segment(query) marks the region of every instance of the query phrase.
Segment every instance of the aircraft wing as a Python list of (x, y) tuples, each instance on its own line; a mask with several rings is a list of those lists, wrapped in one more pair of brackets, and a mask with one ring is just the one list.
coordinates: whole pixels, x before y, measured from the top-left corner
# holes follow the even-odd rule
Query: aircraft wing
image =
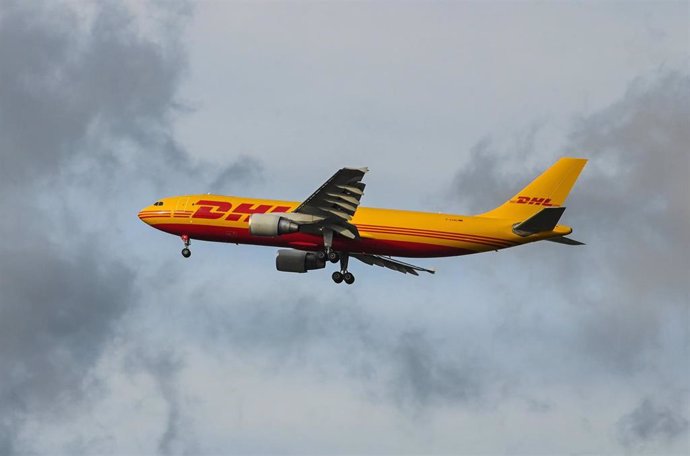
[(408, 273), (419, 276), (418, 271), (434, 274), (435, 270), (431, 269), (427, 269), (387, 257), (383, 256), (359, 253), (349, 255), (369, 265), (375, 265), (386, 268), (406, 274)]
[(319, 221), (319, 226), (328, 228), (348, 238), (353, 239), (360, 236), (355, 226), (349, 223), (358, 208), (365, 186), (362, 180), (368, 168), (343, 168), (338, 171), (292, 212), (318, 217)]

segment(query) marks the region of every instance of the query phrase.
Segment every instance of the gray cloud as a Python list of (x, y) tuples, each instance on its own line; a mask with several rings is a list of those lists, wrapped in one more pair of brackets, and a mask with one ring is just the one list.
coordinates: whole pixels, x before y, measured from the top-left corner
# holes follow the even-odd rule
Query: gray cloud
[(262, 181), (264, 168), (262, 163), (257, 159), (250, 156), (242, 155), (233, 163), (223, 168), (210, 186), (211, 191), (216, 193), (223, 194), (230, 193), (226, 190), (237, 191), (243, 185), (255, 183)]
[(504, 149), (490, 136), (486, 136), (479, 141), (470, 149), (468, 164), (458, 171), (453, 178), (448, 196), (462, 205), (464, 213), (482, 213), (500, 205), (509, 197), (516, 193), (542, 170), (532, 168), (526, 172), (524, 167), (529, 158), (534, 155), (537, 148), (537, 141), (543, 125), (535, 122), (529, 129), (513, 138), (509, 143), (509, 150)]
[(488, 367), (486, 362), (462, 352), (444, 355), (437, 347), (438, 341), (434, 341), (424, 332), (418, 330), (402, 332), (392, 352), (394, 363), (394, 391), (397, 398), (402, 399), (405, 403), (411, 401), (414, 406), (446, 405), (454, 403), (475, 404), (483, 401), (488, 390), (496, 387), (493, 377), (495, 373), (495, 366)]
[(236, 291), (224, 292), (214, 287), (212, 295), (195, 289), (190, 300), (206, 302), (204, 318), (198, 321), (199, 327), (212, 341), (209, 345), (253, 354), (267, 358), (270, 369), (316, 369), (330, 376), (341, 371), (348, 377), (358, 381), (363, 391), (375, 398), (382, 398), (416, 414), (425, 412), (428, 408), (456, 404), (480, 407), (487, 404), (496, 389), (504, 387), (495, 364), (481, 355), (471, 340), (446, 340), (436, 337), (423, 325), (409, 325), (387, 328), (366, 310), (366, 304), (354, 299), (333, 298), (328, 300), (320, 300), (308, 295), (288, 293), (284, 294), (262, 293), (258, 296), (237, 297), (231, 301), (219, 301), (218, 296), (237, 295)]
[(159, 347), (143, 347), (128, 353), (126, 361), (126, 369), (128, 373), (136, 375), (142, 373), (151, 377), (155, 381), (159, 393), (166, 404), (167, 410), (165, 418), (164, 429), (157, 442), (157, 454), (186, 454), (194, 452), (190, 445), (193, 440), (189, 426), (185, 426), (182, 401), (181, 396), (177, 389), (177, 376), (182, 367), (184, 362), (178, 354), (171, 348), (159, 350)]
[[(597, 283), (594, 273), (607, 282), (600, 299), (571, 288), (569, 296), (575, 306), (585, 304), (596, 312), (581, 314), (583, 329), (581, 342), (587, 351), (623, 369), (638, 367), (646, 349), (653, 340), (669, 306), (681, 307), (687, 313), (687, 255), (678, 253), (690, 245), (690, 190), (687, 177), (689, 166), (686, 146), (690, 141), (690, 104), (688, 75), (674, 71), (668, 71), (633, 83), (624, 98), (604, 110), (578, 120), (561, 155), (587, 156), (590, 160), (568, 201), (573, 208), (566, 212), (563, 221), (576, 229), (573, 236), (591, 244), (580, 252), (562, 252), (570, 257), (567, 264), (547, 272), (550, 278), (567, 287), (572, 272), (589, 273), (588, 282)], [(454, 179), (453, 189), (460, 201), (470, 201), (471, 208), (485, 210), (499, 204), (551, 163), (544, 163), (541, 169), (515, 167), (512, 153), (486, 139), (473, 148), (471, 166), (458, 172)], [(526, 149), (518, 144), (515, 155), (524, 158)], [(626, 313), (620, 313), (621, 305), (626, 307)], [(473, 186), (484, 190), (471, 192)]]
[(591, 301), (599, 310), (583, 317), (582, 343), (591, 348), (599, 347), (591, 352), (602, 357), (602, 362), (626, 369), (639, 368), (660, 335), (660, 329), (671, 315), (688, 315), (687, 273), (690, 267), (688, 260), (690, 240), (690, 191), (687, 175), (690, 165), (687, 149), (690, 138), (690, 80), (686, 74), (671, 71), (659, 74), (651, 81), (639, 80), (631, 86), (624, 99), (601, 112), (580, 121), (571, 138), (570, 150), (591, 151), (592, 162), (574, 197), (577, 210), (567, 216), (577, 231), (590, 240), (591, 246), (585, 258), (608, 284), (601, 300), (588, 295), (583, 301)]
[[(0, 209), (14, 216), (0, 227), (0, 235), (6, 240), (0, 248), (0, 288), (3, 294), (0, 309), (0, 358), (2, 362), (0, 393), (0, 453), (11, 454), (17, 447), (18, 430), (26, 419), (43, 415), (48, 419), (65, 407), (75, 409), (88, 385), (89, 372), (111, 340), (121, 317), (136, 303), (135, 276), (130, 266), (117, 259), (87, 228), (75, 222), (94, 218), (88, 209), (105, 207), (85, 204), (92, 193), (112, 194), (113, 188), (102, 187), (126, 169), (116, 151), (116, 144), (127, 141), (178, 164), (186, 159), (178, 149), (165, 146), (171, 114), (176, 110), (174, 96), (185, 63), (170, 41), (167, 48), (142, 34), (132, 16), (114, 1), (96, 5), (92, 23), (86, 24), (71, 4), (4, 2), (0, 19), (0, 187)], [(100, 164), (83, 176), (69, 166), (88, 162)], [(72, 199), (75, 190), (81, 201)]]
[[(3, 296), (0, 308), (0, 357), (3, 366), (0, 383), (0, 454), (29, 451), (33, 443), (21, 440), (21, 429), (30, 421), (54, 422), (63, 410), (74, 411), (91, 405), (108, 379), (94, 378), (90, 372), (117, 340), (128, 314), (141, 303), (135, 270), (139, 257), (132, 251), (127, 264), (117, 252), (141, 207), (160, 195), (208, 191), (204, 183), (214, 179), (223, 190), (237, 190), (259, 180), (264, 165), (249, 156), (215, 165), (192, 161), (172, 136), (172, 121), (184, 108), (177, 99), (177, 91), (187, 66), (179, 41), (190, 11), (186, 3), (167, 3), (164, 8), (149, 4), (145, 6), (161, 30), (154, 33), (144, 30), (141, 20), (116, 1), (94, 5), (91, 17), (72, 4), (45, 2), (4, 2), (0, 19), (0, 186), (0, 210), (14, 215), (0, 226), (0, 235), (11, 241), (0, 246), (0, 286)], [(138, 361), (138, 368), (153, 378), (168, 409), (167, 423), (159, 442), (160, 453), (186, 449), (178, 441), (181, 411), (175, 384), (175, 355), (153, 350)], [(66, 448), (89, 453), (89, 436), (70, 440)], [(147, 193), (151, 200), (137, 200)]]
[(690, 438), (688, 434), (688, 420), (675, 410), (652, 402), (649, 398), (645, 398), (634, 410), (620, 418), (617, 424), (618, 439), (625, 446), (632, 449), (643, 449), (645, 445), (651, 441), (658, 440), (665, 442), (671, 441), (682, 436), (686, 439)]
[[(298, 285), (262, 289), (265, 280), (241, 293), (247, 277), (229, 268), (250, 269), (254, 264), (202, 263), (172, 264), (163, 255), (145, 264), (146, 238), (118, 254), (131, 235), (136, 198), (200, 191), (234, 192), (263, 177), (263, 163), (250, 156), (216, 166), (192, 161), (175, 139), (171, 122), (182, 109), (175, 95), (186, 68), (179, 35), (187, 14), (184, 7), (162, 21), (167, 32), (152, 38), (142, 32), (133, 16), (113, 2), (96, 6), (93, 20), (85, 24), (72, 8), (44, 3), (5, 3), (0, 17), (0, 187), (0, 209), (14, 215), (0, 226), (0, 232), (7, 241), (0, 249), (0, 332), (0, 453), (31, 452), (35, 443), (17, 440), (28, 420), (59, 427), (62, 410), (78, 413), (84, 391), (107, 378), (88, 378), (94, 364), (125, 337), (146, 350), (128, 348), (126, 375), (146, 374), (164, 403), (160, 435), (150, 436), (157, 452), (197, 452), (192, 429), (203, 429), (207, 423), (194, 423), (194, 410), (215, 399), (206, 395), (189, 408), (177, 383), (186, 361), (185, 344), (200, 345), (213, 362), (222, 362), (221, 352), (263, 360), (268, 374), (313, 369), (335, 382), (353, 379), (370, 401), (397, 405), (401, 415), (417, 416), (441, 408), (491, 407), (496, 396), (521, 397), (535, 414), (557, 413), (562, 399), (519, 387), (526, 376), (544, 377), (568, 363), (567, 383), (582, 383), (603, 373), (620, 382), (632, 372), (645, 376), (636, 389), (655, 391), (657, 375), (671, 378), (671, 395), (678, 395), (679, 372), (654, 357), (670, 345), (658, 337), (669, 322), (687, 316), (687, 289), (679, 282), (687, 256), (676, 252), (687, 244), (687, 184), (679, 179), (688, 172), (681, 144), (688, 139), (677, 119), (687, 118), (687, 77), (669, 72), (656, 81), (634, 85), (622, 101), (578, 123), (567, 148), (595, 157), (574, 192), (567, 218), (590, 245), (557, 269), (533, 266), (542, 283), (558, 282), (563, 293), (553, 299), (540, 289), (529, 291), (552, 308), (518, 308), (497, 331), (498, 356), (488, 351), (485, 339), (474, 340), (471, 326), (479, 323), (474, 315), (445, 331), (425, 322), (392, 322), (367, 310), (375, 304), (356, 294), (328, 295), (317, 286), (307, 292)], [(506, 151), (490, 137), (475, 146), (473, 166), (459, 173), (454, 186), (477, 211), (496, 205), (539, 170), (522, 162), (540, 140), (538, 124), (516, 140), (516, 150)], [(619, 421), (621, 441), (678, 439), (688, 428), (682, 412), (645, 404)], [(143, 283), (154, 273), (138, 264), (160, 265), (158, 281), (177, 291), (171, 294)], [(65, 437), (68, 447), (88, 454), (91, 440)], [(651, 151), (664, 151), (664, 157), (686, 166), (666, 167), (653, 162)], [(572, 318), (565, 329), (549, 321), (557, 312)], [(161, 340), (147, 345), (146, 332), (162, 332)], [(652, 194), (659, 199), (641, 210), (638, 202)], [(605, 287), (598, 294), (582, 284), (585, 280)], [(140, 316), (156, 321), (149, 327), (136, 327)], [(549, 264), (545, 258), (535, 251), (532, 264)], [(122, 442), (106, 441), (105, 448), (117, 452)], [(95, 216), (86, 208), (98, 208), (110, 216)], [(477, 300), (495, 299), (495, 287)], [(613, 161), (613, 175), (598, 164)], [(677, 350), (667, 356), (678, 365)], [(416, 298), (400, 297), (400, 306)], [(423, 299), (413, 305), (425, 312)], [(610, 193), (616, 204), (601, 199)], [(447, 297), (434, 302), (441, 309)], [(624, 221), (629, 231), (616, 230)]]
[[(570, 250), (557, 246), (532, 247), (532, 251), (516, 251), (515, 261), (531, 261), (534, 278), (542, 283), (558, 283), (561, 290), (553, 304), (558, 312), (570, 316), (573, 326), (556, 341), (570, 359), (567, 370), (575, 366), (587, 372), (592, 382), (598, 377), (641, 375), (646, 379), (637, 387), (640, 394), (658, 392), (659, 382), (672, 382), (664, 391), (681, 401), (688, 378), (687, 326), (677, 326), (679, 321), (687, 321), (689, 309), (688, 285), (690, 230), (690, 188), (688, 182), (690, 167), (687, 146), (690, 142), (690, 79), (686, 73), (674, 70), (662, 70), (634, 81), (621, 99), (606, 108), (577, 120), (561, 153), (553, 153), (553, 160), (560, 155), (582, 156), (590, 159), (568, 202), (563, 222), (574, 227), (573, 237), (588, 242), (587, 246)], [(472, 152), (472, 166), (458, 172), (453, 181), (454, 198), (479, 210), (490, 208), (516, 192), (525, 183), (550, 163), (546, 161), (540, 169), (516, 165), (511, 151), (489, 139), (478, 142)], [(627, 443), (650, 434), (684, 433), (686, 420), (679, 411), (673, 416), (644, 401), (635, 412), (621, 419), (618, 426)], [(515, 157), (525, 157), (520, 147), (516, 147)], [(472, 185), (484, 190), (478, 194), (470, 191)], [(540, 268), (537, 263), (551, 264), (555, 267)], [(661, 440), (659, 448), (666, 448)]]
[(80, 252), (72, 254), (53, 248), (41, 238), (33, 238), (33, 243), (21, 242), (2, 249), (2, 257), (13, 259), (0, 263), (0, 289), (4, 290), (0, 312), (0, 356), (3, 366), (2, 381), (0, 385), (0, 411), (10, 427), (0, 428), (3, 442), (11, 446), (14, 420), (21, 422), (25, 414), (51, 409), (51, 404), (62, 406), (79, 399), (89, 369), (98, 359), (116, 322), (132, 301), (132, 272), (125, 266), (107, 258), (99, 257), (103, 252), (80, 244), (71, 245)]
[[(55, 171), (57, 166), (79, 154), (94, 155), (109, 149), (101, 147), (88, 150), (84, 147), (90, 138), (108, 136), (120, 139), (129, 138), (145, 145), (167, 128), (169, 118), (176, 108), (173, 97), (184, 67), (183, 55), (172, 46), (168, 48), (141, 35), (132, 16), (114, 1), (100, 4), (91, 24), (85, 24), (74, 10), (63, 4), (48, 2), (5, 2), (0, 20), (0, 53), (3, 63), (0, 75), (3, 83), (0, 87), (0, 153), (5, 164), (2, 169), (5, 181), (17, 182)], [(174, 149), (166, 149), (166, 158), (180, 160), (182, 156)]]

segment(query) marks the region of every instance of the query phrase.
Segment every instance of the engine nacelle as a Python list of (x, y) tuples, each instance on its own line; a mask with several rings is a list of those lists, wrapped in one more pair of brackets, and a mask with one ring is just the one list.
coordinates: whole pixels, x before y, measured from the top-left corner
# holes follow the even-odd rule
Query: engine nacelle
[(249, 228), (250, 234), (257, 236), (275, 236), (297, 232), (299, 228), (298, 224), (278, 214), (252, 214), (249, 219)]
[(304, 273), (310, 270), (325, 268), (325, 260), (321, 260), (318, 258), (316, 253), (296, 250), (278, 250), (276, 261), (276, 267), (278, 271), (287, 272)]

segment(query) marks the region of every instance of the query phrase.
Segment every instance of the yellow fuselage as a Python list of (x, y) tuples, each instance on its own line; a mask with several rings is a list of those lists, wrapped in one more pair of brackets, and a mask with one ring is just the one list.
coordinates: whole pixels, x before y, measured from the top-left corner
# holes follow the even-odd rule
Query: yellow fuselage
[[(408, 257), (431, 257), (454, 256), (497, 250), (553, 237), (563, 236), (572, 233), (571, 227), (559, 225), (552, 231), (523, 237), (514, 233), (512, 229), (516, 220), (498, 218), (359, 207), (351, 221), (359, 231), (359, 239), (350, 240), (336, 235), (333, 240), (333, 249), (337, 251)], [(322, 236), (301, 232), (271, 237), (251, 235), (249, 231), (249, 216), (254, 213), (290, 213), (299, 206), (299, 202), (268, 200), (206, 194), (202, 195), (189, 195), (164, 198), (154, 205), (144, 208), (139, 214), (140, 219), (159, 230), (185, 238), (219, 242), (285, 247), (306, 250), (322, 250), (324, 245)]]

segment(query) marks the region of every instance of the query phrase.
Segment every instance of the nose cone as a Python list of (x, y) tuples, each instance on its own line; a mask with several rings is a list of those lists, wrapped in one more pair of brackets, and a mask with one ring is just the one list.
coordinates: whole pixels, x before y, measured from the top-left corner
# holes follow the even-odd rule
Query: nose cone
[(143, 222), (150, 225), (150, 220), (152, 213), (152, 207), (149, 206), (142, 209), (138, 214), (138, 218)]
[(173, 207), (162, 200), (146, 207), (139, 211), (138, 216), (143, 222), (154, 227), (160, 223), (164, 223), (170, 220), (173, 214), (171, 208)]

